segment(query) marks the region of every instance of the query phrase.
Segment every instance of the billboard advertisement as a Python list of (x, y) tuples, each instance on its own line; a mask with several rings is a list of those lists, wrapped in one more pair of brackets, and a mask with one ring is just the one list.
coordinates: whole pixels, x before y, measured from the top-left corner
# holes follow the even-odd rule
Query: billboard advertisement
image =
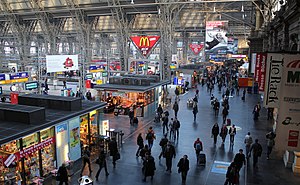
[(206, 53), (218, 54), (225, 53), (226, 55), (228, 48), (227, 49), (228, 44), (228, 40), (227, 36), (228, 28), (228, 21), (207, 21), (206, 24), (206, 33), (205, 40), (206, 42), (205, 47)]
[(58, 72), (74, 70), (78, 70), (78, 55), (46, 55), (46, 63), (47, 71), (48, 73), (53, 72)]
[(228, 47), (227, 53), (230, 54), (237, 54), (238, 52), (238, 39), (230, 37), (228, 38), (227, 49)]
[(153, 48), (155, 47), (158, 42), (160, 38), (160, 36), (134, 36), (130, 37), (135, 46), (140, 52), (144, 57), (148, 57), (148, 56)]
[(280, 64), (283, 64), (283, 68), (281, 76), (281, 86), (279, 100), (279, 107), (278, 122), (276, 126), (276, 131), (277, 136), (276, 138), (281, 145), (278, 146), (280, 150), (292, 150), (296, 151), (300, 149), (299, 141), (300, 121), (300, 99), (299, 95), (300, 89), (300, 55), (283, 54), (283, 59)]
[(265, 53), (257, 53), (256, 57), (255, 74), (255, 82), (258, 82), (259, 90), (263, 92), (264, 90), (265, 84), (266, 68), (267, 54)]
[(265, 88), (264, 95), (264, 107), (271, 108), (278, 108), (279, 106), (279, 101), (282, 78), (283, 64), (283, 54), (273, 53), (268, 53), (267, 55), (266, 68)]

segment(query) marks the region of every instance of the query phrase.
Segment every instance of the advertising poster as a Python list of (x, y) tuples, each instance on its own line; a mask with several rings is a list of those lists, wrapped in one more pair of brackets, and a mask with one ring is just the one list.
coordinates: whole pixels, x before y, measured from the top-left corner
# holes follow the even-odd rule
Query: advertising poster
[(70, 160), (74, 160), (75, 161), (81, 157), (81, 153), (80, 138), (80, 122), (79, 117), (78, 117), (71, 120), (69, 120), (69, 146)]
[(283, 54), (283, 68), (282, 73), (280, 94), (279, 103), (279, 108), (278, 123), (276, 127), (276, 131), (277, 135), (276, 139), (278, 139), (278, 143), (282, 142), (282, 146), (277, 146), (284, 150), (293, 150), (295, 151), (300, 150), (299, 140), (300, 122), (300, 99), (299, 95), (300, 89), (300, 55)]
[(256, 61), (257, 53), (252, 53), (251, 58), (251, 66), (250, 73), (255, 73)]
[(283, 54), (272, 53), (268, 53), (267, 55), (266, 68), (265, 82), (264, 99), (264, 107), (277, 108), (279, 107), (279, 101), (282, 78), (283, 64)]
[(47, 71), (48, 73), (53, 72), (58, 72), (74, 70), (78, 70), (78, 55), (46, 55), (46, 65)]
[(67, 123), (63, 123), (63, 124), (56, 126), (56, 147), (57, 162), (57, 166), (61, 166), (62, 163), (69, 160), (69, 155), (68, 157), (69, 152), (68, 141), (68, 125)]
[(228, 31), (228, 21), (207, 21), (206, 24), (206, 33), (205, 40), (206, 42), (205, 47), (206, 53), (216, 54), (225, 53), (226, 55), (228, 48), (227, 49), (228, 44), (228, 39), (226, 35)]
[(257, 53), (256, 58), (255, 73), (255, 82), (259, 82), (260, 79), (259, 79), (261, 68), (262, 53)]
[(106, 132), (106, 131), (110, 129), (109, 126), (109, 120), (103, 120), (101, 125), (100, 126), (100, 135), (106, 136), (110, 136), (108, 135), (110, 134), (107, 135)]
[(160, 36), (133, 36), (131, 37), (130, 37), (135, 46), (140, 52), (144, 57), (148, 57), (148, 56), (151, 52), (154, 47), (155, 47), (158, 42), (160, 38)]
[(227, 54), (237, 54), (238, 52), (238, 39), (230, 37), (228, 39), (227, 49), (228, 47)]
[(190, 49), (191, 49), (194, 54), (194, 55), (198, 55), (203, 48), (205, 46), (202, 44), (189, 44)]
[(266, 67), (267, 55), (266, 53), (262, 53), (261, 56), (261, 61), (260, 59), (261, 65), (260, 63), (261, 68), (260, 71), (259, 76), (258, 80), (259, 79), (258, 83), (259, 87), (259, 91), (263, 92), (265, 87), (266, 71)]

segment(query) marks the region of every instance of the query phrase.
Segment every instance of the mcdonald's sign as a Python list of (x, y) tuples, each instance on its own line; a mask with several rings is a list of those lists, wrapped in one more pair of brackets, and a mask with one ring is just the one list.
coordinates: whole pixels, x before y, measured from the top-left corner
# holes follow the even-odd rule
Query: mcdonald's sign
[(140, 51), (143, 56), (147, 57), (150, 53), (153, 47), (155, 47), (160, 38), (160, 36), (133, 36), (131, 37), (130, 37), (136, 48)]

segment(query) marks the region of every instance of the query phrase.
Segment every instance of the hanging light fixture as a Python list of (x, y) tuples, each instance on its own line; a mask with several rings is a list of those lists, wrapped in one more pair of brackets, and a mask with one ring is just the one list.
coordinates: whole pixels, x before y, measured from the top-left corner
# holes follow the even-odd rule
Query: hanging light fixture
[(216, 9), (214, 5), (213, 12), (216, 12)]
[(244, 7), (242, 3), (241, 12), (244, 12)]
[(158, 13), (160, 16), (161, 12), (160, 7), (158, 10)]
[(134, 4), (134, 0), (131, 0), (131, 4)]

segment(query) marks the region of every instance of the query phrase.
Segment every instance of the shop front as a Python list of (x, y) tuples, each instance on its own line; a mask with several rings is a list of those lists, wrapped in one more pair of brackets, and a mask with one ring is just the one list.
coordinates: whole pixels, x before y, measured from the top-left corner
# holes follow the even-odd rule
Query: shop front
[(136, 117), (146, 117), (151, 114), (155, 113), (157, 107), (163, 100), (162, 96), (167, 93), (163, 90), (163, 86), (169, 84), (169, 80), (164, 82), (152, 84), (148, 86), (134, 86), (130, 85), (108, 84), (103, 84), (95, 87), (96, 91), (97, 90), (101, 100), (107, 102), (107, 106), (103, 109), (105, 113), (109, 113), (113, 112), (115, 116), (122, 115), (127, 115), (132, 107)]
[(52, 170), (56, 168), (55, 163), (55, 146), (54, 127), (52, 127), (27, 136), (22, 138), (0, 146), (0, 151), (1, 157), (3, 162), (0, 165), (1, 172), (0, 181), (6, 183), (8, 182), (20, 184), (22, 180), (26, 184), (34, 183), (39, 177), (44, 177), (49, 175)]

